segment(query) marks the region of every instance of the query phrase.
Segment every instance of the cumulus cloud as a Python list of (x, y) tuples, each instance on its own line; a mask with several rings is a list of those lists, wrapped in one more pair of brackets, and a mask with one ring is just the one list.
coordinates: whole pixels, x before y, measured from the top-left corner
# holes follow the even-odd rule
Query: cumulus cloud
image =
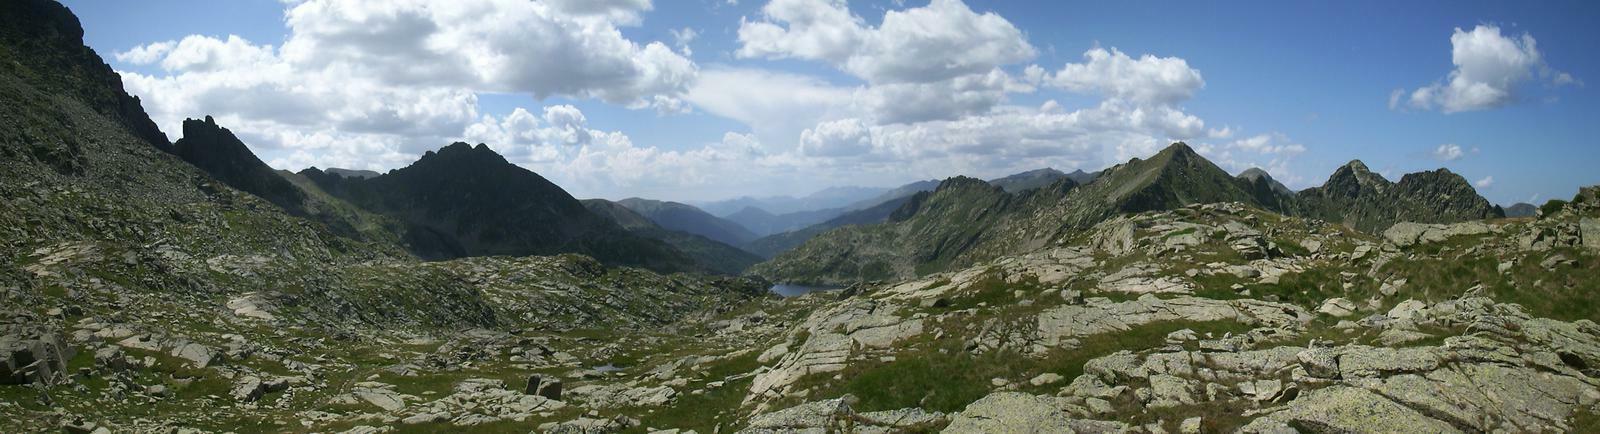
[(825, 122), (803, 132), (800, 139), (799, 150), (801, 154), (809, 156), (834, 157), (859, 155), (870, 151), (872, 146), (870, 133), (866, 125), (858, 119), (845, 119), (841, 120)]
[(679, 94), (694, 77), (694, 64), (658, 41), (641, 45), (623, 37), (612, 19), (628, 5), (648, 7), (648, 2), (556, 2), (551, 4), (516, 0), (363, 2), (351, 0), (312, 0), (292, 7), (285, 18), (291, 33), (281, 52), (285, 60), (301, 67), (325, 69), (338, 68), (401, 85), (453, 85), (485, 91), (531, 93), (539, 97), (559, 95), (600, 99), (619, 104), (648, 104), (652, 96)]
[[(692, 61), (660, 42), (641, 43), (625, 38), (618, 27), (637, 24), (641, 13), (652, 8), (648, 0), (571, 1), (473, 0), (457, 2), (313, 0), (287, 5), (284, 20), (288, 33), (281, 46), (256, 43), (237, 36), (216, 37), (199, 35), (141, 45), (115, 55), (122, 63), (159, 66), (156, 73), (120, 71), (130, 92), (138, 95), (163, 131), (177, 132), (183, 118), (213, 115), (247, 140), (264, 159), (279, 167), (329, 166), (385, 168), (404, 164), (421, 151), (442, 145), (481, 120), (477, 105), (479, 93), (506, 93), (593, 99), (630, 107), (675, 112), (689, 107), (683, 98), (699, 69)], [(534, 117), (561, 140), (573, 145), (599, 140), (577, 125), (585, 121), (569, 106), (556, 106), (532, 113), (511, 113), (506, 121), (526, 122), (523, 117)]]
[(682, 150), (668, 150), (650, 146), (637, 146), (625, 133), (590, 128), (586, 116), (576, 107), (560, 105), (543, 108), (542, 115), (521, 107), (502, 117), (486, 115), (468, 127), (458, 140), (488, 144), (512, 162), (527, 167), (580, 196), (620, 197), (636, 195), (659, 197), (691, 191), (724, 191), (731, 186), (749, 185), (774, 173), (781, 173), (788, 166), (770, 156), (753, 134), (727, 132), (720, 141)]
[(114, 53), (114, 57), (119, 61), (137, 65), (145, 65), (157, 62), (164, 58), (166, 54), (174, 47), (175, 42), (171, 41), (164, 41), (139, 46), (124, 52)]
[(1220, 143), (1201, 142), (1194, 145), (1195, 150), (1232, 174), (1252, 168), (1258, 168), (1266, 171), (1277, 180), (1287, 185), (1302, 186), (1308, 179), (1304, 174), (1294, 171), (1292, 164), (1297, 156), (1307, 151), (1307, 147), (1293, 141), (1285, 134), (1275, 132), (1261, 134)]
[(1410, 91), (1398, 89), (1391, 94), (1389, 102), (1391, 109), (1405, 107), (1424, 110), (1439, 110), (1446, 113), (1489, 109), (1504, 106), (1518, 101), (1521, 84), (1537, 77), (1548, 77), (1555, 86), (1576, 82), (1570, 74), (1549, 69), (1537, 47), (1537, 42), (1531, 34), (1526, 33), (1516, 36), (1502, 34), (1501, 29), (1493, 25), (1478, 25), (1469, 32), (1457, 27), (1451, 37), (1453, 70), (1439, 82)]
[[(773, 0), (764, 6), (760, 17), (740, 23), (738, 57), (812, 60), (863, 80), (861, 85), (838, 85), (812, 78), (751, 70), (709, 71), (688, 98), (708, 112), (746, 121), (770, 143), (794, 143), (792, 157), (815, 172), (847, 167), (858, 178), (867, 174), (888, 179), (962, 174), (988, 176), (1048, 166), (1094, 170), (1135, 157), (1145, 157), (1179, 139), (1195, 143), (1232, 138), (1236, 127), (1208, 129), (1205, 121), (1178, 106), (1205, 87), (1201, 73), (1184, 58), (1127, 54), (1113, 47), (1087, 49), (1081, 62), (1064, 64), (1057, 70), (1023, 63), (1037, 54), (1020, 30), (998, 15), (976, 12), (960, 1), (936, 0), (923, 7), (886, 11), (881, 25), (873, 26), (850, 12), (841, 0)], [(1282, 173), (1306, 147), (1274, 132), (1207, 146), (1230, 164), (1266, 167)], [(1032, 94), (1043, 90), (1058, 90), (1100, 97), (1085, 107), (1069, 108), (1053, 98), (1034, 108), (1008, 105), (1009, 94)], [(777, 102), (790, 101), (800, 101), (796, 109)]]
[(741, 22), (738, 37), (743, 46), (736, 52), (741, 57), (795, 58), (826, 61), (856, 76), (875, 83), (940, 81), (971, 74), (984, 74), (998, 66), (1020, 62), (1033, 57), (1037, 52), (1024, 38), (1022, 32), (1005, 19), (994, 13), (976, 13), (960, 0), (934, 0), (925, 7), (886, 12), (881, 25), (877, 27), (867, 26), (862, 18), (852, 15), (843, 0), (774, 0), (763, 8), (764, 20)]
[(853, 103), (879, 122), (894, 123), (951, 119), (988, 110), (1004, 101), (1007, 92), (1032, 92), (1028, 78), (1016, 79), (1000, 68), (1030, 59), (1037, 54), (1019, 29), (995, 13), (978, 13), (959, 0), (935, 0), (923, 7), (886, 11), (880, 25), (872, 26), (851, 12), (842, 0), (773, 0), (762, 8), (762, 16), (755, 20), (742, 19), (738, 34), (740, 46), (735, 55), (746, 58), (815, 60), (825, 63), (866, 82), (858, 90)]
[(1190, 67), (1185, 59), (1174, 57), (1158, 57), (1147, 54), (1135, 59), (1114, 48), (1108, 50), (1098, 47), (1083, 53), (1085, 63), (1067, 64), (1047, 80), (1050, 85), (1074, 92), (1103, 94), (1108, 97), (1125, 99), (1143, 103), (1169, 104), (1189, 99), (1205, 85), (1199, 71)]

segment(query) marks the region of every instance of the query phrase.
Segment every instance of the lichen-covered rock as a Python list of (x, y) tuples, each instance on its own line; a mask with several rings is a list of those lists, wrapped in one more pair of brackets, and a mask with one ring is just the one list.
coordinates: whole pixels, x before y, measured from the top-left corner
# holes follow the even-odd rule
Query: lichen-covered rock
[(1129, 428), (1126, 423), (1075, 418), (1067, 410), (1071, 405), (1061, 398), (1034, 395), (1017, 392), (996, 392), (968, 405), (961, 413), (954, 415), (944, 432), (949, 433), (1058, 433), (1081, 432), (1119, 432)]
[(1415, 432), (1420, 433), (1459, 433), (1463, 431), (1448, 423), (1435, 419), (1371, 391), (1347, 386), (1333, 386), (1309, 392), (1293, 401), (1283, 409), (1254, 420), (1240, 429), (1240, 433), (1270, 433), (1301, 432), (1298, 428), (1308, 429), (1312, 432), (1383, 433)]

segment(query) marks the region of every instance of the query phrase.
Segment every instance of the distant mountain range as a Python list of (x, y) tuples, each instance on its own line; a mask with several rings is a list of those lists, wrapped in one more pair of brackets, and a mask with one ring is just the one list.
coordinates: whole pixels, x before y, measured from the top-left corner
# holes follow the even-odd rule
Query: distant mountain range
[(1517, 203), (1504, 208), (1506, 217), (1533, 217), (1537, 215), (1537, 208), (1535, 205), (1528, 203)]
[(755, 197), (746, 196), (727, 200), (700, 202), (692, 204), (713, 215), (725, 217), (751, 207), (776, 215), (833, 208), (845, 208), (852, 204), (880, 195), (888, 190), (883, 188), (848, 186), (826, 188), (802, 197), (785, 196)]
[(884, 202), (873, 207), (847, 212), (824, 221), (801, 229), (774, 234), (751, 241), (745, 245), (744, 249), (765, 258), (771, 258), (796, 247), (816, 236), (833, 229), (846, 226), (874, 224), (886, 221), (893, 212), (910, 200), (914, 196), (906, 196)]
[[(930, 180), (914, 182), (892, 189), (872, 189), (880, 193), (839, 206), (819, 209), (810, 209), (777, 214), (757, 206), (748, 206), (732, 214), (726, 215), (726, 219), (737, 223), (762, 237), (796, 231), (827, 222), (853, 212), (876, 207), (884, 203), (908, 197), (918, 192), (931, 190), (937, 186), (939, 182)], [(847, 191), (859, 193), (869, 190), (849, 187)], [(834, 197), (844, 197), (844, 195), (834, 195)]]
[(739, 274), (752, 265), (761, 262), (764, 258), (730, 245), (699, 234), (664, 228), (651, 219), (620, 203), (601, 199), (587, 199), (580, 202), (593, 213), (609, 220), (637, 235), (667, 243), (717, 273), (735, 275)]
[(358, 179), (372, 178), (381, 175), (379, 172), (368, 170), (360, 170), (336, 168), (326, 168), (328, 169), (323, 169), (326, 173), (335, 174), (348, 178), (360, 178)]
[(1400, 183), (1390, 183), (1355, 161), (1337, 171), (1324, 186), (1291, 194), (1262, 170), (1232, 176), (1179, 142), (1148, 159), (1136, 159), (1107, 169), (1085, 186), (1065, 176), (1046, 186), (1013, 194), (991, 183), (964, 177), (947, 178), (934, 192), (918, 194), (890, 214), (887, 223), (844, 227), (821, 234), (750, 271), (777, 282), (847, 284), (856, 281), (901, 278), (968, 265), (994, 257), (1038, 249), (1118, 214), (1173, 209), (1195, 203), (1236, 202), (1285, 214), (1310, 216), (1375, 233), (1399, 221), (1448, 222), (1503, 216), (1503, 212), (1476, 194), (1467, 180), (1444, 170), (1407, 175)]
[(730, 245), (739, 245), (757, 238), (756, 234), (737, 223), (717, 217), (695, 207), (681, 203), (635, 198), (628, 198), (616, 202), (666, 229), (680, 231), (703, 236)]

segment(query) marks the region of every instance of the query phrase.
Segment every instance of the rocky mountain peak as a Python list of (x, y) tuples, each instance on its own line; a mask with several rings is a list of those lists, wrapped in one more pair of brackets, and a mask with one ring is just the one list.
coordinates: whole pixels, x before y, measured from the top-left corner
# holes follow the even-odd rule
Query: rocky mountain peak
[(77, 98), (95, 111), (125, 126), (129, 133), (164, 151), (171, 151), (172, 144), (145, 112), (139, 99), (128, 94), (123, 87), (121, 77), (91, 49), (83, 44), (84, 31), (78, 18), (62, 4), (51, 0), (9, 0), (0, 9), (0, 46), (7, 48), (0, 51), (0, 73), (18, 77), (40, 89)]
[(983, 191), (996, 190), (998, 188), (983, 180), (965, 176), (955, 176), (942, 181), (934, 191), (935, 196), (946, 191), (956, 191), (977, 189)]
[(1347, 168), (1354, 172), (1360, 173), (1363, 172), (1370, 172), (1369, 168), (1362, 161), (1358, 159), (1354, 159), (1341, 166), (1343, 168)]
[(458, 163), (495, 164), (511, 164), (504, 157), (492, 150), (485, 144), (481, 143), (475, 146), (464, 142), (455, 142), (436, 151), (428, 151), (416, 163), (447, 161)]
[(1376, 192), (1380, 193), (1386, 190), (1392, 183), (1378, 174), (1371, 172), (1365, 164), (1359, 160), (1354, 160), (1338, 168), (1323, 185), (1323, 189), (1353, 197), (1362, 195), (1366, 192)]
[(224, 183), (237, 189), (257, 195), (283, 208), (292, 214), (303, 215), (305, 196), (303, 192), (264, 163), (236, 136), (228, 129), (218, 125), (210, 115), (200, 119), (187, 119), (182, 123), (183, 137), (172, 146), (172, 153)]
[(1184, 142), (1180, 141), (1172, 143), (1161, 152), (1173, 155), (1194, 156), (1199, 155), (1191, 147)]
[(1237, 177), (1251, 184), (1254, 189), (1258, 186), (1264, 187), (1275, 194), (1290, 196), (1294, 195), (1294, 192), (1272, 177), (1269, 173), (1262, 169), (1258, 168), (1250, 168), (1240, 173)]

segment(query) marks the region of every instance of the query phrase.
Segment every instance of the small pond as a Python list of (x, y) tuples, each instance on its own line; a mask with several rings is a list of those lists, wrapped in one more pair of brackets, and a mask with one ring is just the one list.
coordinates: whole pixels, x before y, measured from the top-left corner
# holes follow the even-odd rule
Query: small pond
[(777, 284), (768, 289), (771, 292), (777, 294), (783, 297), (792, 297), (818, 291), (822, 291), (837, 290), (842, 288), (835, 286), (814, 286), (783, 284)]

